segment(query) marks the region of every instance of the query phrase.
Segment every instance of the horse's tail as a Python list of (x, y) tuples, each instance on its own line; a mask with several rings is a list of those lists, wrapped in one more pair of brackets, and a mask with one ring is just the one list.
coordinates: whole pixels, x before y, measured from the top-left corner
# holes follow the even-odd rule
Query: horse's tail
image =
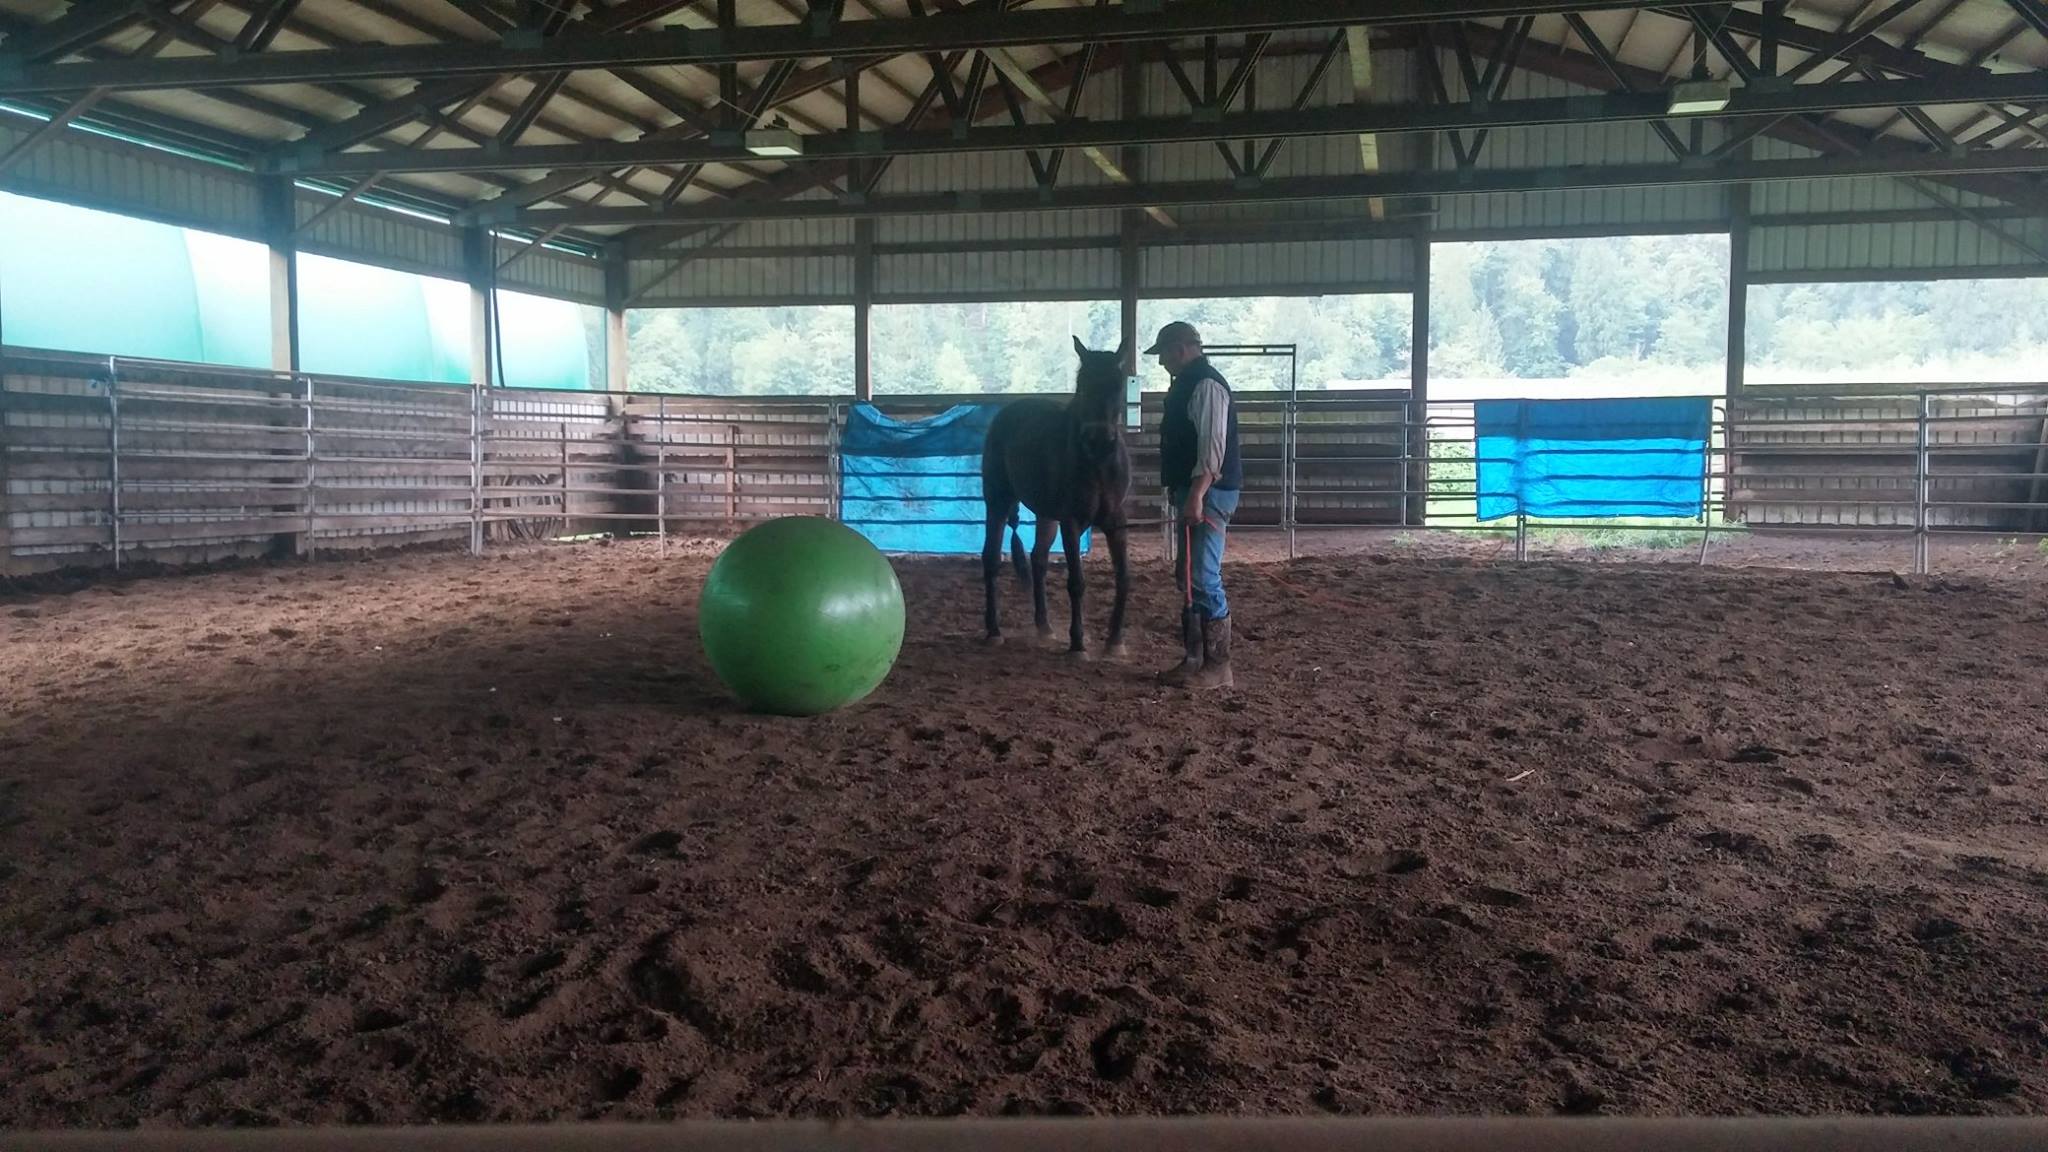
[(1010, 529), (1012, 563), (1019, 580), (1028, 584), (1031, 578), (1028, 557), (1021, 538), (1020, 515), (1014, 508), (1010, 514), (1008, 521)]

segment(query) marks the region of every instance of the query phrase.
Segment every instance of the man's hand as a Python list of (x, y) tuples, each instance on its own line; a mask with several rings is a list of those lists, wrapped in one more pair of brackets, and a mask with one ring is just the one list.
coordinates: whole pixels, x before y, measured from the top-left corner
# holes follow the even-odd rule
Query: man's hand
[(1211, 485), (1211, 477), (1201, 476), (1196, 478), (1190, 488), (1180, 511), (1186, 521), (1197, 522), (1205, 519), (1205, 496)]

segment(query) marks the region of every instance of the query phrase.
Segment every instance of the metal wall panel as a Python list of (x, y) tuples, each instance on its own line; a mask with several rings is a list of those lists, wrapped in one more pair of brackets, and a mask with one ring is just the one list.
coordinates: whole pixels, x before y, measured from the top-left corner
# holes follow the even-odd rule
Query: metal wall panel
[[(571, 300), (580, 303), (604, 306), (604, 268), (597, 261), (547, 249), (524, 256), (500, 274), (499, 282), (502, 287), (519, 291)], [(497, 246), (500, 264), (526, 248), (526, 244), (500, 240)]]
[(1960, 218), (1916, 223), (1848, 224), (1783, 228), (1758, 227), (1752, 230), (1749, 262), (1752, 275), (1760, 278), (1821, 280), (1844, 276), (1863, 278), (1894, 271), (1901, 277), (2021, 273), (2048, 276), (2048, 264), (2036, 253), (2048, 250), (2048, 217), (1995, 220), (1991, 225), (2013, 239), (2003, 239), (1988, 228)]
[[(237, 171), (75, 131), (67, 131), (39, 146), (0, 180), (0, 187), (13, 192), (166, 223), (254, 239), (261, 235), (261, 212), (254, 178)], [(0, 155), (11, 149), (38, 125), (20, 118), (0, 115)]]
[[(1608, 123), (1492, 130), (1475, 163), (1481, 169), (1661, 163), (1672, 161), (1673, 153), (1648, 123)], [(1519, 68), (1510, 78), (1503, 99), (1510, 100), (1563, 98), (1597, 94), (1595, 90)], [(1438, 58), (1454, 101), (1464, 101), (1466, 91), (1455, 55), (1442, 52)], [(1434, 136), (1436, 166), (1444, 168), (1456, 167), (1447, 136)], [(1711, 151), (1724, 137), (1720, 124), (1703, 120), (1699, 125), (1704, 146)], [(1694, 125), (1680, 121), (1672, 127), (1683, 138), (1688, 138)]]
[(947, 299), (1103, 299), (1117, 296), (1118, 250), (1111, 248), (1079, 250), (909, 254), (878, 257), (876, 283), (878, 302), (914, 302)]
[[(300, 236), (299, 245), (304, 251), (426, 275), (462, 280), (466, 277), (459, 231), (450, 226), (352, 203), (327, 214)], [(331, 202), (331, 198), (301, 193), (294, 205), (302, 224)]]
[(1305, 292), (1358, 293), (1410, 290), (1414, 275), (1412, 242), (1406, 239), (1171, 246), (1146, 249), (1142, 257), (1142, 294), (1151, 297), (1171, 297)]
[(1511, 240), (1516, 234), (1537, 235), (1574, 232), (1588, 234), (1623, 233), (1630, 231), (1671, 231), (1675, 227), (1705, 231), (1727, 230), (1726, 192), (1716, 185), (1661, 188), (1625, 188), (1439, 197), (1436, 231), (1466, 238), (1475, 233)]
[[(1967, 207), (1999, 207), (2001, 202), (1981, 194), (1944, 187), (1934, 194), (1916, 189), (1915, 182), (1887, 177), (1853, 177), (1849, 178), (1791, 182), (1774, 182), (1756, 186), (1751, 207), (1755, 214), (1870, 212), (1904, 209), (1923, 209), (1943, 203), (1959, 203)], [(1821, 155), (1817, 151), (1781, 140), (1762, 138), (1755, 142), (1753, 155), (1760, 160), (1807, 159)]]
[[(713, 248), (722, 247), (785, 246), (800, 247), (827, 247), (849, 245), (854, 241), (854, 221), (846, 219), (815, 219), (811, 220), (759, 221), (744, 224), (718, 239)], [(705, 235), (705, 240), (721, 236), (716, 230)]]
[[(1704, 185), (1687, 187), (1607, 189), (1440, 197), (1436, 229), (1454, 234), (1491, 233), (1622, 232), (1637, 228), (1665, 231), (1678, 224), (1699, 225), (1703, 231), (1725, 228), (1726, 196), (1720, 187)], [(1667, 163), (1674, 160), (1670, 149), (1647, 123), (1616, 123), (1493, 130), (1474, 163), (1479, 169), (1498, 169)], [(1594, 90), (1526, 70), (1516, 70), (1508, 84), (1504, 99), (1558, 98), (1592, 94)], [(1464, 99), (1466, 90), (1455, 54), (1439, 53), (1439, 63), (1454, 101)], [(1431, 136), (1432, 166), (1445, 170), (1456, 169), (1456, 158), (1447, 135)], [(1718, 125), (1706, 124), (1701, 138), (1710, 149), (1723, 138)], [(1690, 135), (1690, 125), (1676, 126), (1682, 136)]]
[[(782, 258), (778, 257), (706, 258), (683, 262), (643, 260), (633, 261), (629, 268), (633, 307), (682, 307), (700, 305), (815, 303), (850, 303), (853, 296), (853, 260), (849, 257)], [(644, 286), (652, 289), (639, 295)]]
[[(893, 160), (877, 188), (877, 194), (914, 194), (973, 191), (1031, 189), (1037, 186), (1025, 152), (980, 152), (903, 156)], [(1059, 182), (1060, 187), (1094, 187), (1110, 183), (1102, 171), (1077, 152), (1064, 159)]]
[(853, 262), (850, 255), (792, 256), (732, 256), (721, 252), (754, 248), (809, 249), (844, 249), (853, 243), (854, 222), (847, 220), (752, 221), (727, 232), (712, 230), (660, 258), (633, 260), (627, 273), (632, 306), (678, 306), (707, 301), (730, 303), (844, 302), (851, 300)]
[(974, 243), (998, 241), (1114, 237), (1118, 232), (1118, 213), (1106, 210), (1072, 210), (1040, 212), (908, 216), (878, 219), (876, 226), (877, 243)]

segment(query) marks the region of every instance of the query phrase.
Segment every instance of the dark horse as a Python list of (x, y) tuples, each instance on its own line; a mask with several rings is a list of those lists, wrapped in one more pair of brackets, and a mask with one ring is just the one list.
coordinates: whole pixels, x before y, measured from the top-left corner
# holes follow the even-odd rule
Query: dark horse
[[(1013, 402), (996, 415), (987, 434), (982, 465), (987, 534), (982, 557), (987, 638), (991, 644), (1001, 642), (996, 585), (1001, 567), (1004, 528), (1010, 528), (1012, 554), (1019, 575), (1032, 583), (1036, 626), (1041, 637), (1050, 637), (1046, 583), (1053, 532), (1056, 527), (1065, 551), (1070, 612), (1070, 654), (1086, 658), (1083, 609), (1084, 581), (1079, 545), (1083, 530), (1096, 529), (1107, 539), (1116, 576), (1107, 650), (1115, 658), (1125, 653), (1122, 637), (1129, 588), (1126, 505), (1132, 482), (1130, 457), (1121, 432), (1126, 403), (1123, 352), (1093, 352), (1076, 337), (1073, 344), (1080, 358), (1075, 390), (1070, 400), (1027, 399)], [(1019, 529), (1019, 502), (1038, 517), (1028, 572)]]

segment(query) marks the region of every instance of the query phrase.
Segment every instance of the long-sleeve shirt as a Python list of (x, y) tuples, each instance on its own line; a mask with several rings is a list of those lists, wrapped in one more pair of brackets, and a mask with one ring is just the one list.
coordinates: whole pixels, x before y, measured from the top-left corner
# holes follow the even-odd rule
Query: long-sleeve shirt
[(1195, 426), (1197, 449), (1195, 472), (1186, 479), (1191, 484), (1196, 478), (1205, 476), (1213, 480), (1221, 474), (1225, 458), (1230, 394), (1221, 383), (1213, 379), (1206, 379), (1197, 384), (1189, 398), (1189, 416)]

